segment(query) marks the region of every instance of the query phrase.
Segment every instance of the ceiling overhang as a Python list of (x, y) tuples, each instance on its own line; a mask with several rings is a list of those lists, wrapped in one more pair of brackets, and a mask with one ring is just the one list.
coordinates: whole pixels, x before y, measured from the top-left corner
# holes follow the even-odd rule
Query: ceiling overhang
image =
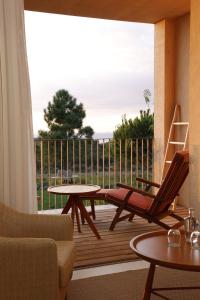
[(29, 10), (33, 11), (50, 13), (63, 14), (77, 16), (98, 18), (116, 20), (137, 22), (150, 23), (155, 23), (163, 19), (169, 19), (178, 17), (187, 13), (190, 11), (190, 0), (24, 0), (25, 10)]

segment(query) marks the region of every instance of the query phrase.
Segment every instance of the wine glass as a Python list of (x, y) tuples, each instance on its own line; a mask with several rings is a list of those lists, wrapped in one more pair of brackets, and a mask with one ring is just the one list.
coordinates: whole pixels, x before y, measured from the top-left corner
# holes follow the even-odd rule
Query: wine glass
[(200, 232), (196, 230), (197, 231), (193, 231), (190, 238), (191, 245), (192, 249), (199, 249), (200, 251)]
[(177, 229), (170, 229), (168, 232), (168, 246), (171, 247), (180, 247), (181, 239), (181, 235), (179, 230)]

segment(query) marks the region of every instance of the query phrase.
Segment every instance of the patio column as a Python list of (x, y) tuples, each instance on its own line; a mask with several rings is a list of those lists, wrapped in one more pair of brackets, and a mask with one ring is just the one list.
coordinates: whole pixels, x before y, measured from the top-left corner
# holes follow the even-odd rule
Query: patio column
[(189, 190), (189, 200), (188, 198), (189, 205), (195, 208), (199, 218), (200, 216), (200, 103), (199, 99), (200, 95), (200, 84), (199, 80), (200, 68), (200, 12), (200, 0), (191, 0), (191, 5), (190, 28), (190, 56), (189, 89), (189, 115), (190, 129), (189, 140), (190, 162)]
[(168, 137), (170, 125), (173, 114), (175, 102), (175, 90), (174, 86), (175, 78), (175, 54), (175, 26), (173, 21), (163, 20), (155, 24), (155, 84), (154, 107), (155, 112), (154, 117), (154, 135), (155, 139), (154, 148), (154, 181), (160, 182), (161, 178), (165, 149)]
[(32, 111), (30, 89), (26, 50), (24, 20), (24, 5), (23, 0), (0, 0), (0, 201), (21, 211), (32, 212), (36, 210), (36, 191), (35, 172), (32, 120)]

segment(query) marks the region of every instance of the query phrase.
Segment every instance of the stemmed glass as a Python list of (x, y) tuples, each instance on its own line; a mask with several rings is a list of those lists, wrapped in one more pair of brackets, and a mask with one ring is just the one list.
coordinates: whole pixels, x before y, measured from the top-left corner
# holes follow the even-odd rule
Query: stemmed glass
[(179, 230), (177, 229), (170, 229), (168, 232), (168, 246), (171, 247), (180, 247), (181, 241), (181, 235)]
[(195, 230), (191, 233), (190, 240), (191, 245), (192, 249), (200, 249), (200, 234), (199, 227), (200, 229), (200, 224), (198, 220), (196, 220), (195, 226)]
[(196, 230), (197, 231), (193, 231), (190, 238), (191, 245), (192, 249), (200, 249), (200, 232)]

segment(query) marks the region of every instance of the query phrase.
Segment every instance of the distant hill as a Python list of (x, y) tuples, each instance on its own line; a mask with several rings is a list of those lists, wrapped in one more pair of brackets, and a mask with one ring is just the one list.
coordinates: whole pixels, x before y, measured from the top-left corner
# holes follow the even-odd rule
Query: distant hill
[[(111, 132), (98, 132), (94, 134), (93, 139), (98, 139), (109, 138), (113, 138), (113, 133)], [(34, 134), (34, 138), (38, 138), (38, 135), (36, 134)]]

